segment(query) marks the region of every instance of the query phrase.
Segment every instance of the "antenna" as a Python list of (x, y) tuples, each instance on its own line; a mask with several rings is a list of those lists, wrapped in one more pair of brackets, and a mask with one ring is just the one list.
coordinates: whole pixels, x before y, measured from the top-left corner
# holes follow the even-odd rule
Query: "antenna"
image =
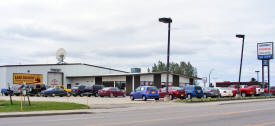
[(57, 50), (56, 54), (56, 58), (58, 61), (57, 65), (58, 64), (65, 64), (64, 60), (66, 56), (66, 52), (65, 49), (61, 48)]

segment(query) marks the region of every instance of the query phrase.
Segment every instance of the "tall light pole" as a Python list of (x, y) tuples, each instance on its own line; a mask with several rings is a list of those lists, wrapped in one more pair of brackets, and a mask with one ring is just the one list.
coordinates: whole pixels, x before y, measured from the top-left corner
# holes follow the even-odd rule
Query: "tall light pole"
[(166, 96), (168, 96), (168, 84), (169, 80), (168, 82), (169, 76), (169, 64), (170, 50), (170, 24), (172, 23), (172, 19), (170, 18), (166, 18), (162, 17), (164, 18), (159, 18), (159, 22), (166, 23), (168, 23), (168, 40), (167, 55), (167, 71), (166, 86)]
[(259, 72), (261, 72), (256, 70), (255, 73), (256, 71), (257, 77), (257, 82), (259, 82)]
[(214, 72), (214, 69), (213, 69), (211, 69), (209, 73), (209, 88), (210, 86), (211, 82), (210, 84), (210, 78), (211, 80), (210, 76), (213, 70)]
[(239, 34), (237, 34), (236, 37), (238, 38), (242, 38), (243, 42), (242, 40), (242, 44), (241, 57), (240, 65), (239, 76), (238, 85), (238, 89), (237, 93), (239, 96), (239, 92), (241, 77), (242, 63), (243, 55), (244, 43), (245, 35)]

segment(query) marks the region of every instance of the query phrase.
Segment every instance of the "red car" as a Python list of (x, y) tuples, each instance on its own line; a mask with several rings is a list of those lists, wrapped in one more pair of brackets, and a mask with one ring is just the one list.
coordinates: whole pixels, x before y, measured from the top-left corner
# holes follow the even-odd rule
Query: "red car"
[(124, 91), (119, 89), (116, 87), (106, 87), (98, 91), (98, 95), (101, 97), (107, 96), (111, 97), (115, 96), (113, 97), (121, 96), (125, 97), (126, 95)]
[[(270, 93), (274, 95), (275, 95), (275, 86), (271, 86), (270, 89)], [(264, 91), (266, 93), (268, 93), (268, 88), (265, 88)]]
[[(186, 95), (185, 92), (186, 91), (181, 88), (177, 87), (169, 87), (168, 89), (168, 93), (170, 100), (174, 100), (172, 99), (177, 98), (184, 99)], [(164, 98), (166, 94), (166, 87), (159, 89), (159, 96), (160, 98)]]

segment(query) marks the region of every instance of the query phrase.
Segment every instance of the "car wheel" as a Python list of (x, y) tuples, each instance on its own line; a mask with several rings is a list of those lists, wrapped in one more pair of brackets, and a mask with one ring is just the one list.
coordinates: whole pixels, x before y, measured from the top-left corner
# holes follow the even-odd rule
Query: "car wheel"
[(70, 97), (72, 95), (69, 93), (67, 93), (67, 97)]
[(95, 93), (95, 97), (98, 97), (98, 93)]
[(75, 97), (78, 95), (73, 95)]
[(187, 97), (187, 99), (192, 99), (192, 98), (191, 94), (188, 94)]
[(90, 93), (88, 96), (89, 97), (91, 97)]
[(142, 100), (145, 101), (147, 100), (146, 96), (142, 96)]
[(172, 100), (174, 99), (172, 95), (169, 95), (169, 99)]
[(81, 97), (85, 96), (81, 93), (80, 96)]
[(60, 95), (60, 97), (63, 97), (63, 95)]
[(110, 97), (113, 97), (114, 96), (113, 93), (110, 93)]
[(52, 95), (52, 97), (55, 97), (56, 96), (54, 92)]
[(242, 97), (246, 97), (246, 93), (244, 92), (242, 92), (241, 95)]
[(126, 97), (126, 94), (124, 92), (123, 97)]
[(130, 98), (133, 102), (134, 100), (134, 98), (131, 94)]
[(156, 101), (160, 99), (159, 98), (155, 98)]

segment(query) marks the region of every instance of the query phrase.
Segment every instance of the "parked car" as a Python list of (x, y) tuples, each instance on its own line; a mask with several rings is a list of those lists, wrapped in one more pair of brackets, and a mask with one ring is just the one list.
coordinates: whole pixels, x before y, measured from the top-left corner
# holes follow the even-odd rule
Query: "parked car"
[[(273, 95), (275, 95), (275, 86), (271, 86), (270, 89), (270, 93)], [(268, 88), (265, 88), (264, 91), (266, 93), (268, 93)]]
[(139, 87), (134, 90), (134, 91), (130, 93), (130, 99), (133, 100), (137, 99), (141, 99), (145, 101), (148, 99), (152, 99), (159, 100), (159, 96), (158, 89), (154, 86), (139, 86)]
[(259, 95), (257, 96), (264, 94), (264, 88), (262, 88), (258, 85), (251, 85), (251, 88), (256, 88), (256, 94), (254, 95)]
[(181, 86), (180, 88), (184, 89), (186, 93), (187, 97), (186, 95), (186, 98), (191, 99), (194, 97), (201, 98), (203, 97), (203, 91), (201, 87), (199, 86), (192, 85), (189, 85), (185, 86)]
[(233, 94), (233, 90), (231, 88), (219, 87), (218, 89), (220, 93), (220, 97), (230, 97), (235, 96)]
[(86, 86), (84, 89), (84, 93), (80, 94), (81, 96), (85, 96), (84, 95), (89, 97), (93, 95), (93, 96), (98, 97), (99, 95), (98, 96), (98, 91), (104, 88), (104, 85), (92, 85), (90, 86)]
[(124, 91), (119, 89), (120, 88), (114, 87), (106, 87), (98, 91), (98, 95), (101, 97), (107, 96), (111, 97), (115, 96), (113, 97), (121, 96), (125, 97), (126, 95)]
[(2, 96), (5, 95), (5, 96), (12, 95), (13, 95), (13, 91), (8, 89), (3, 88), (2, 90), (1, 88), (1, 92)]
[(33, 96), (40, 94), (40, 92), (46, 90), (46, 85), (44, 84), (29, 84), (26, 86), (28, 95)]
[(25, 85), (14, 84), (16, 85), (12, 85), (11, 90), (12, 90), (14, 95), (19, 96), (21, 93), (22, 95), (22, 90), (24, 86)]
[[(239, 92), (243, 98), (244, 97), (251, 95), (255, 95), (256, 93), (256, 87), (252, 86), (243, 86), (245, 87), (240, 87), (239, 90), (241, 92)], [(229, 87), (235, 88), (233, 89), (238, 89), (238, 86), (236, 85), (232, 85)]]
[(217, 88), (209, 87), (204, 87), (202, 88), (203, 90), (203, 97), (205, 98), (210, 97), (212, 98), (215, 97), (213, 98), (218, 97), (220, 96), (220, 93), (218, 89)]
[[(176, 87), (168, 87), (168, 93), (170, 100), (172, 100), (176, 98), (184, 99), (186, 95), (185, 96), (185, 92), (182, 88)], [(159, 89), (159, 98), (164, 98), (166, 94), (166, 87)]]
[(59, 87), (53, 87), (55, 88), (50, 88), (41, 92), (40, 95), (45, 97), (50, 96), (54, 97), (57, 96), (63, 97), (64, 96), (70, 96), (70, 93), (66, 93), (68, 92), (63, 89)]
[(85, 87), (87, 86), (83, 85), (77, 85), (73, 87), (72, 90), (71, 94), (76, 97), (77, 96), (79, 95), (80, 97), (84, 96), (83, 93), (85, 93)]

